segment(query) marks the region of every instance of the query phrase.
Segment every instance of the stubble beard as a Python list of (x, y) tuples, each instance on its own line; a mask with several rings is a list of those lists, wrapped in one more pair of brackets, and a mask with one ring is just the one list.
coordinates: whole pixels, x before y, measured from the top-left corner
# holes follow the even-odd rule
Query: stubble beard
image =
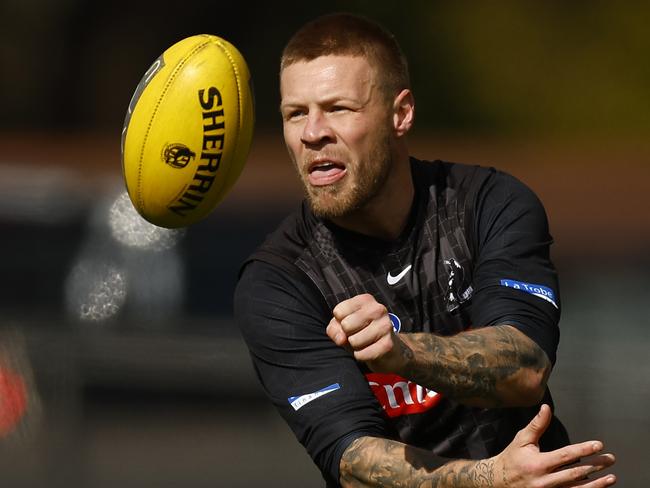
[(306, 197), (312, 211), (318, 217), (330, 220), (349, 216), (363, 209), (379, 194), (384, 187), (390, 173), (392, 162), (389, 139), (387, 135), (380, 139), (366, 161), (361, 161), (354, 167), (347, 167), (348, 173), (339, 182), (321, 187), (315, 187), (309, 184), (306, 175), (301, 174), (301, 178)]

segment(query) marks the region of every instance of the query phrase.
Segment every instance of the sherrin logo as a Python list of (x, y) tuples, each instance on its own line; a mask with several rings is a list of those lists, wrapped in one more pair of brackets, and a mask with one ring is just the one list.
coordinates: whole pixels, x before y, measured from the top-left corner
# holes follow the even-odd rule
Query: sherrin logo
[(191, 183), (183, 193), (166, 208), (182, 217), (186, 217), (188, 212), (195, 210), (210, 190), (220, 166), (225, 142), (225, 117), (221, 92), (213, 86), (206, 89), (200, 89), (197, 93), (198, 102), (202, 110), (203, 127), (202, 150), (200, 157), (200, 163), (197, 168)]
[(405, 415), (417, 414), (425, 412), (436, 406), (442, 398), (437, 392), (427, 389), (408, 380), (398, 375), (393, 374), (373, 373), (367, 373), (365, 376), (373, 393), (386, 413), (388, 417), (392, 418)]
[(179, 143), (165, 145), (163, 151), (162, 158), (165, 163), (175, 168), (180, 169), (184, 168), (195, 156), (195, 153), (190, 150), (187, 146)]

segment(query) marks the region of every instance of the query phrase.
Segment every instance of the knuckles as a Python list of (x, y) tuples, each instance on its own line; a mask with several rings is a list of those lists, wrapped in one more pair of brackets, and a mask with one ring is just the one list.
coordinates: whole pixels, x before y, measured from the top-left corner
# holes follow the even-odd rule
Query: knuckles
[(545, 469), (546, 468), (541, 462), (534, 460), (532, 460), (527, 462), (524, 468), (526, 472), (530, 473), (531, 474), (535, 474), (542, 473)]
[(574, 457), (571, 453), (566, 450), (563, 450), (560, 454), (560, 460), (561, 464), (566, 464), (572, 461), (573, 461)]
[(371, 361), (379, 358), (392, 350), (394, 346), (392, 338), (393, 327), (386, 306), (376, 301), (372, 294), (364, 293), (339, 303), (333, 310), (333, 316), (326, 328), (327, 335), (336, 342), (338, 336), (345, 335), (348, 343), (355, 351), (355, 356), (358, 360)]
[(587, 466), (579, 466), (571, 468), (570, 475), (571, 479), (576, 480), (581, 480), (585, 478), (590, 475), (592, 471), (591, 467)]
[(364, 327), (375, 321), (384, 317), (388, 317), (388, 310), (384, 305), (376, 301), (372, 295), (366, 293), (354, 297), (338, 304), (333, 310), (333, 315), (347, 333)]
[(326, 334), (332, 339), (334, 339), (336, 335), (339, 331), (342, 328), (336, 319), (332, 319), (329, 323), (326, 328)]
[(386, 320), (381, 320), (377, 322), (378, 332), (381, 336), (391, 336), (392, 330), (393, 328), (390, 319), (384, 319)]
[(363, 303), (372, 302), (370, 301), (375, 301), (374, 296), (368, 293), (364, 293), (357, 296), (357, 299)]
[(377, 319), (382, 317), (388, 314), (387, 309), (384, 305), (377, 302), (368, 305), (368, 312), (370, 316), (374, 319)]

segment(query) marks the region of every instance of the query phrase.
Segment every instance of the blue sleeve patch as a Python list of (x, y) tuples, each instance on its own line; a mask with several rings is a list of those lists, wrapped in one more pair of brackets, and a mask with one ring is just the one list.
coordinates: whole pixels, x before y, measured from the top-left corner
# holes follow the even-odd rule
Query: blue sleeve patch
[(316, 399), (341, 388), (340, 383), (335, 383), (317, 391), (310, 393), (302, 395), (289, 397), (288, 401), (294, 409), (297, 411), (305, 405)]
[(523, 291), (530, 294), (547, 301), (557, 308), (558, 308), (555, 297), (554, 291), (550, 288), (542, 285), (529, 283), (508, 279), (501, 279), (500, 284), (503, 286)]

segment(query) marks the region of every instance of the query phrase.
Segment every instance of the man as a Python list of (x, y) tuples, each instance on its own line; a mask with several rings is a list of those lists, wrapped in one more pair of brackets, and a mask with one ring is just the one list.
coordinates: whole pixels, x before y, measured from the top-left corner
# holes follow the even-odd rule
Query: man
[(405, 59), (392, 36), (369, 20), (345, 14), (320, 17), (297, 32), (285, 48), (281, 64), (281, 108), (286, 146), (306, 190), (307, 202), (278, 228), (244, 266), (235, 296), (235, 312), (264, 389), (321, 470), (330, 486), (572, 486), (603, 487), (615, 483), (613, 475), (589, 481), (586, 475), (614, 464), (613, 455), (602, 455), (562, 468), (603, 449), (599, 440), (568, 446), (568, 436), (548, 405), (553, 405), (546, 384), (554, 360), (558, 339), (559, 302), (556, 275), (549, 258), (550, 242), (544, 210), (533, 193), (513, 178), (491, 169), (409, 158), (405, 137), (414, 121), (414, 103)]

